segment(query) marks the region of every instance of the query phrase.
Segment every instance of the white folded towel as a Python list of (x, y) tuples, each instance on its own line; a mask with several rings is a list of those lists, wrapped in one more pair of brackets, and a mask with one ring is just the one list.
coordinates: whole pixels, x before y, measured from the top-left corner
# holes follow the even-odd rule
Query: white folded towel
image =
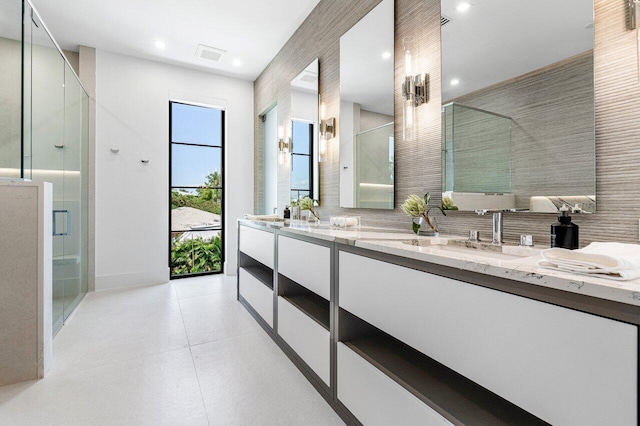
[(246, 214), (246, 219), (250, 220), (259, 221), (266, 221), (273, 222), (281, 220), (277, 214), (269, 215), (256, 215)]
[(582, 249), (576, 250), (570, 250), (559, 248), (546, 249), (541, 252), (543, 259), (537, 262), (542, 267), (569, 272), (618, 280), (631, 280), (640, 277), (640, 245), (619, 243), (601, 243), (595, 242)]
[(331, 226), (344, 227), (350, 227), (357, 226), (358, 224), (358, 219), (355, 217), (333, 216), (331, 216), (329, 222)]

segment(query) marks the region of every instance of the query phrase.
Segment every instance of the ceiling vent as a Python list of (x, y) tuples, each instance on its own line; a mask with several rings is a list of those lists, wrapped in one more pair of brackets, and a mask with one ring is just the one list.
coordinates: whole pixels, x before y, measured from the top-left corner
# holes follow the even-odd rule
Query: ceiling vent
[(303, 76), (300, 79), (301, 81), (309, 83), (314, 83), (316, 82), (318, 78), (317, 73), (309, 72), (307, 72), (305, 71)]
[(212, 47), (200, 44), (197, 48), (196, 52), (196, 56), (205, 59), (215, 61), (219, 61), (224, 54), (227, 53), (225, 50), (219, 49)]
[(451, 21), (451, 19), (443, 15), (441, 15), (441, 27), (445, 25)]

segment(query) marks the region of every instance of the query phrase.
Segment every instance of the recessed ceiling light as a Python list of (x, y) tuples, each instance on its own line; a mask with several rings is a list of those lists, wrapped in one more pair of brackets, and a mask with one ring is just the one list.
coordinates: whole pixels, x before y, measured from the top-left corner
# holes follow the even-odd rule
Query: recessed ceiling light
[(386, 60), (391, 58), (392, 54), (390, 52), (386, 51), (382, 53), (382, 58)]
[(460, 83), (459, 79), (452, 79), (450, 82), (451, 85), (454, 86), (459, 84)]
[(234, 66), (241, 66), (242, 64), (241, 60), (239, 59), (234, 59), (233, 62), (232, 62)]
[(160, 40), (156, 40), (154, 44), (157, 49), (161, 49), (161, 50), (166, 48), (166, 43), (164, 41)]
[(464, 12), (468, 10), (471, 6), (471, 4), (467, 2), (461, 2), (456, 8), (457, 11), (460, 12)]

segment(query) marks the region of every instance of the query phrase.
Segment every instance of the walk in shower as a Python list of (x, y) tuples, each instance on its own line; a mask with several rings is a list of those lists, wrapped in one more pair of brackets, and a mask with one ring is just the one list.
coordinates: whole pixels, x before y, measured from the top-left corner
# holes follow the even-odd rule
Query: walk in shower
[(381, 126), (361, 132), (355, 135), (355, 196), (356, 206), (362, 208), (393, 209), (394, 205), (394, 123), (392, 122)]
[(455, 103), (449, 103), (442, 106), (442, 184), (443, 192), (470, 193), (511, 193), (511, 130), (512, 122), (511, 118), (492, 112)]
[(53, 329), (56, 333), (87, 291), (88, 281), (87, 254), (87, 181), (89, 126), (89, 99), (76, 74), (33, 7), (27, 1), (7, 0), (0, 4), (0, 102), (0, 178), (21, 179), (51, 182), (53, 187)]

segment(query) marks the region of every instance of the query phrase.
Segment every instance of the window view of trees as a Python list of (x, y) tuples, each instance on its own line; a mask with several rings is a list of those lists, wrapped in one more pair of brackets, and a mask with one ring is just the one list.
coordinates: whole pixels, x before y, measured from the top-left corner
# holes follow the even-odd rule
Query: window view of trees
[(212, 172), (206, 178), (206, 182), (205, 186), (195, 189), (195, 193), (184, 191), (177, 189), (172, 189), (171, 198), (171, 208), (174, 209), (180, 207), (190, 207), (220, 215), (221, 211), (221, 181), (219, 172)]
[(194, 274), (220, 272), (224, 261), (222, 234), (223, 189), (222, 158), (223, 124), (224, 112), (216, 109), (171, 102), (171, 186), (170, 190), (171, 210), (170, 215), (171, 230), (169, 263), (172, 278)]

